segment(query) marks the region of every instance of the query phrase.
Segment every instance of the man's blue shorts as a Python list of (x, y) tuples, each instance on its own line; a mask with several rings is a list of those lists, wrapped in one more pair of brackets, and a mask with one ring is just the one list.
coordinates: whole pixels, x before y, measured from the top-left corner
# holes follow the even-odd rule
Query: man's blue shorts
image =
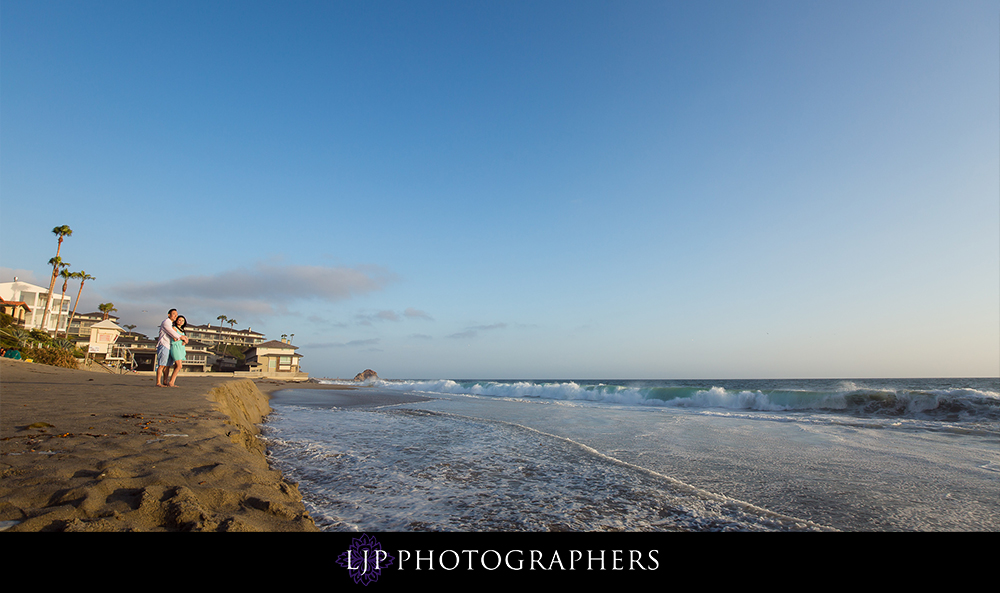
[(166, 367), (171, 365), (170, 356), (170, 348), (167, 346), (157, 345), (156, 350), (156, 359), (158, 367)]

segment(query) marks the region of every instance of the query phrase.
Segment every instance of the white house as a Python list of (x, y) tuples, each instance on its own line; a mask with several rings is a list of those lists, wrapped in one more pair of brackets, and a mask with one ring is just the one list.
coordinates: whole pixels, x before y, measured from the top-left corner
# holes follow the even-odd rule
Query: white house
[(282, 376), (286, 373), (290, 376), (296, 376), (300, 375), (299, 360), (303, 357), (295, 352), (298, 348), (285, 341), (277, 341), (273, 340), (253, 346), (245, 351), (245, 369), (254, 373), (262, 373), (268, 376), (275, 377)]
[[(41, 326), (48, 292), (47, 288), (20, 281), (15, 277), (14, 281), (0, 283), (0, 298), (6, 301), (20, 301), (25, 303), (31, 312), (25, 311), (24, 322), (25, 329), (42, 329)], [(45, 331), (52, 332), (65, 332), (71, 310), (71, 298), (68, 294), (64, 297), (58, 292), (54, 293), (50, 306), (49, 317), (47, 321)]]

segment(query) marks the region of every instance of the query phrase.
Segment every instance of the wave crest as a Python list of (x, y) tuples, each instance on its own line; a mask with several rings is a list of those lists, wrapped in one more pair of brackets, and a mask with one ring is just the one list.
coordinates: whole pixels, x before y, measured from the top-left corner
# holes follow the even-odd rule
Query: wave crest
[[(546, 399), (569, 402), (587, 402), (622, 405), (662, 406), (774, 412), (837, 412), (868, 416), (909, 416), (932, 417), (947, 420), (1000, 420), (1000, 393), (970, 388), (928, 389), (870, 387), (850, 381), (844, 381), (825, 389), (811, 388), (779, 388), (759, 389), (717, 385), (689, 385), (660, 382), (617, 384), (608, 382), (594, 383), (571, 381), (459, 381), (448, 379), (424, 380), (389, 380), (377, 379), (370, 384), (375, 387), (394, 390), (518, 399)], [(326, 383), (357, 384), (322, 380)]]

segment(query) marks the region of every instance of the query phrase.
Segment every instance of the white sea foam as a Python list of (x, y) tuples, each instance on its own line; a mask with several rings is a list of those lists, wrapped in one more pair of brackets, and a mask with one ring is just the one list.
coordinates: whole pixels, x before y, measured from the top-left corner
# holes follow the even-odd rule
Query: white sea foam
[(272, 449), (283, 451), (276, 464), (302, 487), (310, 513), (323, 529), (354, 531), (428, 530), (639, 530), (674, 529), (719, 531), (820, 530), (825, 528), (693, 487), (656, 472), (615, 459), (583, 445), (517, 425), (438, 413), (430, 414), (404, 410), (344, 410), (319, 416), (316, 409), (290, 406), (279, 410), (280, 418), (265, 430)]
[(766, 411), (831, 411), (870, 416), (908, 416), (934, 414), (958, 421), (982, 419), (992, 421), (1000, 419), (1000, 392), (989, 388), (959, 387), (927, 387), (902, 383), (898, 381), (874, 385), (853, 381), (814, 382), (807, 387), (769, 383), (768, 388), (752, 387), (735, 382), (668, 382), (664, 381), (611, 383), (606, 382), (550, 381), (459, 381), (443, 379), (439, 380), (395, 381), (375, 380), (370, 386), (391, 390), (522, 399), (540, 399), (574, 403), (591, 403), (661, 407), (702, 408)]
[[(373, 389), (419, 389), (434, 396), (428, 401), (372, 410), (284, 407), (278, 397), (265, 430), (276, 463), (298, 482), (313, 514), (328, 529), (386, 530), (707, 529), (796, 529), (819, 525), (849, 530), (1000, 530), (995, 421), (943, 421), (935, 418), (776, 408), (805, 398), (842, 397), (845, 406), (911, 397), (942, 396), (951, 405), (966, 396), (977, 405), (988, 405), (992, 386), (904, 385), (826, 385), (821, 389), (786, 383), (768, 386), (631, 384), (567, 381), (444, 381), (383, 382)], [(682, 406), (665, 398), (658, 404), (611, 403), (606, 395), (638, 391), (695, 403)], [(803, 521), (768, 518), (769, 512)]]

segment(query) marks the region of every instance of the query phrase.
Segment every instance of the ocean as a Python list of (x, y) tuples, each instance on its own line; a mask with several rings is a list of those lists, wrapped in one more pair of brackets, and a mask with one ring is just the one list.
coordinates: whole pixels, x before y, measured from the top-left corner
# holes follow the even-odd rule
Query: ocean
[(427, 400), (386, 406), (381, 400), (362, 407), (341, 405), (342, 391), (310, 390), (310, 405), (302, 405), (294, 389), (275, 393), (263, 433), (273, 465), (298, 484), (308, 510), (322, 530), (355, 532), (414, 531), (973, 531), (1000, 531), (1000, 378), (968, 379), (551, 381), (445, 380), (379, 380), (361, 387), (361, 394), (421, 395)]

